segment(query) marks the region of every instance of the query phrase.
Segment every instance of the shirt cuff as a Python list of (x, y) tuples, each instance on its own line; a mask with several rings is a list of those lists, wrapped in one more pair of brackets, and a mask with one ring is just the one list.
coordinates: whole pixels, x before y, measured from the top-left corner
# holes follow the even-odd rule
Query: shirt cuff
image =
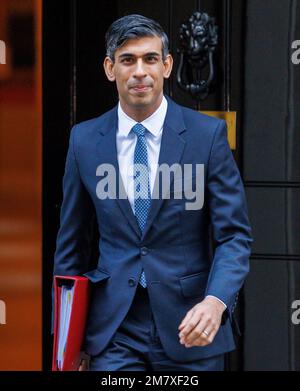
[(227, 306), (222, 300), (215, 296), (211, 295), (207, 295), (206, 297), (214, 297), (215, 298), (224, 305), (224, 306), (226, 310)]

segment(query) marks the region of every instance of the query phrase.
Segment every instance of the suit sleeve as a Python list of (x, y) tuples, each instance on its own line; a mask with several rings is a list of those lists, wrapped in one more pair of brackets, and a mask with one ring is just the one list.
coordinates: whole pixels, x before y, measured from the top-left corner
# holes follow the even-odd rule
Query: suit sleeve
[(226, 304), (227, 308), (226, 313), (231, 317), (236, 303), (239, 290), (240, 290), (249, 271), (249, 258), (251, 250), (252, 235), (248, 217), (248, 213), (244, 189), (240, 174), (234, 159), (228, 143), (226, 122), (222, 120), (217, 127), (215, 133), (213, 143), (211, 149), (207, 173), (207, 196), (215, 250), (206, 290), (206, 295), (214, 295)]
[[(60, 214), (60, 227), (57, 236), (56, 245), (56, 249), (54, 257), (54, 264), (53, 275), (80, 275), (89, 270), (89, 265), (91, 253), (91, 244), (95, 215), (95, 209), (91, 199), (81, 179), (76, 159), (76, 147), (75, 143), (77, 126), (75, 125), (71, 131), (63, 181), (63, 199)], [(53, 310), (52, 312), (52, 324), (53, 322)], [(53, 298), (53, 288), (52, 290), (52, 300)]]

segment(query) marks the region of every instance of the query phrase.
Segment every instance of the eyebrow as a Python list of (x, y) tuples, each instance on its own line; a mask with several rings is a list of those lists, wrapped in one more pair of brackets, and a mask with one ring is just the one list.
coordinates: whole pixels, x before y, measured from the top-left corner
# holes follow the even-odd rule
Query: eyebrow
[[(135, 57), (135, 55), (129, 52), (128, 53), (124, 53), (119, 56), (119, 58), (130, 57)], [(160, 54), (156, 52), (150, 52), (146, 53), (143, 57), (148, 56), (160, 56)]]

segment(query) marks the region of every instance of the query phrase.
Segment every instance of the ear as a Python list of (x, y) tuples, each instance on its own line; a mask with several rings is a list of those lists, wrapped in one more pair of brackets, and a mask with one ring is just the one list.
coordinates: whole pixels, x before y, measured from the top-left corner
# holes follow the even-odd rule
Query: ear
[(115, 80), (114, 71), (113, 73), (114, 64), (112, 60), (108, 57), (105, 57), (103, 65), (104, 67), (105, 73), (109, 81), (114, 82)]
[(163, 75), (165, 79), (169, 78), (170, 75), (172, 70), (173, 64), (173, 56), (172, 58), (171, 54), (168, 54), (165, 59), (164, 64), (164, 71)]

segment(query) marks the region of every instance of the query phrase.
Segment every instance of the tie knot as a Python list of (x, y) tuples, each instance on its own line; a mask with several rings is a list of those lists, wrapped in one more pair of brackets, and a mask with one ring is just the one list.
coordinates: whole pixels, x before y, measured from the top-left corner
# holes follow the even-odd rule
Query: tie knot
[(140, 136), (144, 136), (146, 129), (141, 123), (138, 123), (132, 127), (132, 131), (139, 137)]

